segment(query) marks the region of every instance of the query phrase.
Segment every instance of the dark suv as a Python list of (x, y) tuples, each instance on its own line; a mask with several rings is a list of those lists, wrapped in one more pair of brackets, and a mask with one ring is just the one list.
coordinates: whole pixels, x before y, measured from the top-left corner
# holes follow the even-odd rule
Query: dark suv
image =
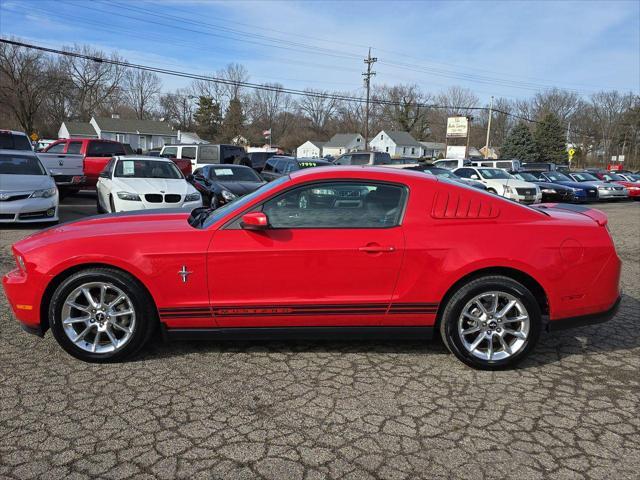
[(337, 165), (389, 165), (393, 163), (390, 154), (385, 152), (352, 152), (343, 154), (336, 158), (333, 163)]
[(273, 156), (266, 163), (260, 175), (267, 181), (271, 181), (282, 176), (287, 175), (293, 172), (304, 168), (308, 168), (320, 166), (328, 166), (333, 164), (324, 160), (304, 158), (297, 158), (285, 156)]
[(259, 172), (262, 171), (268, 159), (276, 155), (276, 152), (249, 152), (247, 155), (249, 159), (252, 168)]

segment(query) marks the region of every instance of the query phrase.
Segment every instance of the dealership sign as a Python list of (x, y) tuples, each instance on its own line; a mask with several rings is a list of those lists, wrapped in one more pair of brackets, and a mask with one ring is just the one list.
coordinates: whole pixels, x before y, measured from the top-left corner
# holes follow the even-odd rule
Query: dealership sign
[(463, 116), (457, 116), (455, 117), (449, 117), (447, 121), (447, 127), (446, 134), (447, 138), (463, 138), (467, 136), (468, 130), (468, 118)]

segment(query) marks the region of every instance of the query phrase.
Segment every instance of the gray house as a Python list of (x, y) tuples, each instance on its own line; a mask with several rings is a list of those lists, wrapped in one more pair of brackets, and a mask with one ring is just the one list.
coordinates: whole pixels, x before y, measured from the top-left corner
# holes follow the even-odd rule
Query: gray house
[(178, 133), (167, 123), (152, 120), (122, 119), (116, 116), (110, 118), (100, 117), (93, 117), (89, 122), (95, 130), (99, 138), (119, 141), (122, 143), (130, 144), (133, 149), (149, 150), (153, 148), (159, 148), (166, 144), (173, 144), (178, 142)]
[(348, 133), (344, 134), (335, 134), (328, 142), (323, 145), (322, 152), (324, 156), (328, 155), (337, 156), (347, 152), (357, 151), (365, 149), (365, 142), (363, 136), (357, 133)]

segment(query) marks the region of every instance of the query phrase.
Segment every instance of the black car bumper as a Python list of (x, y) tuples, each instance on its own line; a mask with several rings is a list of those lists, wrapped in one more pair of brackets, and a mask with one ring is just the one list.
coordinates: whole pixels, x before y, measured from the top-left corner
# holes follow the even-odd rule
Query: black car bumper
[(555, 331), (602, 323), (611, 320), (616, 314), (618, 312), (621, 301), (621, 297), (618, 298), (611, 308), (603, 312), (581, 316), (566, 318), (547, 322), (547, 331)]

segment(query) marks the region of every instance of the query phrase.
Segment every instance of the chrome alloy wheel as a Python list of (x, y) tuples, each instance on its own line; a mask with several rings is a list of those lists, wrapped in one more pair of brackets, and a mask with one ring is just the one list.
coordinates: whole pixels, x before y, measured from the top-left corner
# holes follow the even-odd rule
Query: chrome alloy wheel
[(524, 347), (530, 330), (530, 322), (529, 315), (523, 303), (513, 295), (503, 292), (493, 291), (480, 294), (471, 299), (464, 307), (458, 321), (458, 334), (466, 350), (474, 356), (483, 360), (492, 361), (502, 360), (511, 357)]
[(95, 353), (110, 353), (121, 349), (130, 339), (133, 334), (136, 320), (133, 305), (129, 297), (120, 289), (110, 283), (98, 282), (84, 283), (72, 291), (67, 297), (62, 308), (62, 327), (68, 338), (78, 347), (88, 352)]

